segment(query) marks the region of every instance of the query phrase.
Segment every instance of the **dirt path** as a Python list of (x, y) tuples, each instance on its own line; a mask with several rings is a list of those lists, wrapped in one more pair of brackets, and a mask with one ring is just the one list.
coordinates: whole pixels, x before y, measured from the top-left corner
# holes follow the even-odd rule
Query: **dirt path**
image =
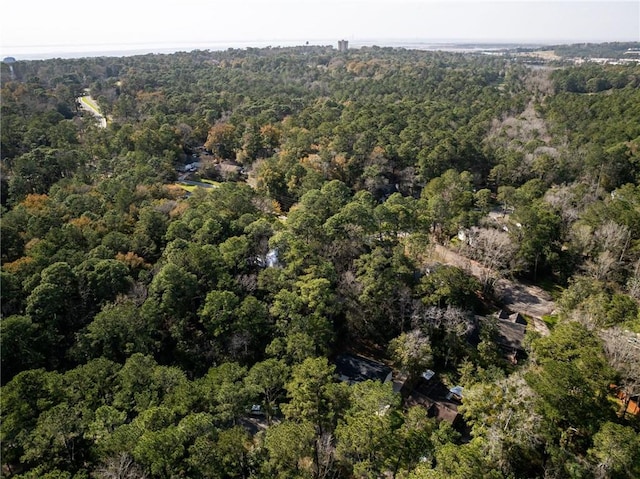
[[(543, 334), (549, 334), (548, 328), (542, 320), (542, 316), (551, 314), (555, 311), (556, 306), (549, 293), (538, 287), (506, 279), (499, 279), (494, 287), (496, 296), (506, 308), (514, 312), (518, 312), (534, 319), (533, 325), (536, 330)], [(459, 267), (477, 277), (482, 277), (484, 272), (486, 276), (487, 269), (478, 263), (463, 256), (441, 245), (434, 245), (432, 255), (433, 260)]]

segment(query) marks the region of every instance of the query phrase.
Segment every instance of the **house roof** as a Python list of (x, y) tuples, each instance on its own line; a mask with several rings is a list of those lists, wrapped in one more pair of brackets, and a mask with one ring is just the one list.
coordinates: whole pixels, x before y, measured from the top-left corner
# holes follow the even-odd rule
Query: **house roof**
[(445, 421), (454, 424), (458, 420), (459, 416), (458, 411), (442, 403), (436, 402), (429, 408), (429, 413), (439, 421)]
[(392, 371), (392, 369), (382, 363), (360, 356), (348, 353), (345, 353), (338, 356), (335, 360), (336, 370), (342, 380), (353, 382), (359, 382), (367, 380), (379, 380), (384, 382)]
[(242, 167), (239, 165), (228, 162), (221, 162), (218, 166), (220, 170), (220, 171), (227, 172), (235, 172), (240, 171)]
[(519, 313), (512, 313), (506, 310), (501, 310), (498, 315), (498, 319), (520, 324), (526, 325), (527, 323), (526, 319)]
[(428, 369), (422, 373), (421, 376), (423, 378), (428, 381), (429, 380), (435, 375), (435, 372), (429, 369)]
[(454, 425), (461, 419), (457, 409), (460, 402), (459, 398), (462, 394), (462, 387), (458, 386), (452, 389), (459, 390), (459, 396), (454, 398), (450, 393), (450, 389), (440, 381), (435, 379), (429, 381), (423, 379), (419, 380), (414, 389), (410, 391), (405, 400), (405, 405), (409, 407), (414, 406), (421, 406), (426, 408), (430, 416), (435, 418), (439, 421), (446, 421)]
[(450, 387), (449, 392), (457, 396), (462, 397), (463, 395), (463, 387), (461, 386), (455, 386), (451, 388)]
[(522, 324), (500, 319), (497, 324), (498, 332), (498, 337), (497, 341), (501, 346), (520, 350), (524, 349), (522, 345), (526, 330), (526, 326)]

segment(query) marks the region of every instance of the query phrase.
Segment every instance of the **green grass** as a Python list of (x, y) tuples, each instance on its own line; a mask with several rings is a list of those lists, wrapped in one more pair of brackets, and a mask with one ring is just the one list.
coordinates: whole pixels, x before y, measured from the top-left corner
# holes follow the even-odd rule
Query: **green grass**
[(175, 185), (189, 192), (194, 192), (198, 187), (194, 185), (189, 185), (181, 183), (175, 183)]
[(556, 325), (558, 323), (559, 317), (556, 315), (544, 315), (543, 314), (542, 319), (544, 322), (549, 328), (549, 329), (553, 329)]
[(82, 98), (81, 96), (81, 101), (96, 113), (101, 115), (100, 111), (96, 103), (94, 102), (89, 100), (88, 97), (84, 96)]
[(622, 327), (636, 333), (640, 334), (640, 316), (639, 314), (638, 318), (627, 321), (623, 323), (622, 322)]
[(204, 178), (200, 180), (200, 182), (210, 184), (215, 186), (218, 187), (220, 186), (220, 183), (212, 180), (206, 179), (204, 179)]

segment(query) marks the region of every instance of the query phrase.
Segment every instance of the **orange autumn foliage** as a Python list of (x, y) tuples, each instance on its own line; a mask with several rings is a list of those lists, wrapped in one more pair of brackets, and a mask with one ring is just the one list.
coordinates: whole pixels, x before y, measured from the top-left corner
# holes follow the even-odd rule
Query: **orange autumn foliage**
[(128, 252), (125, 254), (121, 253), (117, 253), (116, 260), (120, 261), (132, 269), (143, 268), (147, 269), (151, 267), (150, 263), (146, 263), (144, 259), (132, 252)]
[(49, 198), (46, 194), (28, 194), (24, 200), (20, 203), (30, 212), (36, 211), (40, 211), (44, 209), (48, 206)]
[(22, 269), (27, 268), (29, 264), (33, 262), (33, 258), (28, 256), (24, 256), (12, 262), (3, 264), (3, 269), (10, 273), (15, 274), (19, 273)]

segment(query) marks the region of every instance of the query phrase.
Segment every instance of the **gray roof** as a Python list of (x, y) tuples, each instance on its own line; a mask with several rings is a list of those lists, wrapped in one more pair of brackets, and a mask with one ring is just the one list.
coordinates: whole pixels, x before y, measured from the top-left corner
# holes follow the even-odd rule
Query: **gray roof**
[(461, 397), (463, 396), (463, 387), (461, 386), (455, 386), (451, 388), (449, 390), (451, 393)]
[(347, 380), (351, 382), (359, 382), (367, 380), (374, 380), (385, 381), (388, 376), (392, 371), (391, 368), (382, 363), (360, 356), (348, 353), (344, 353), (335, 358), (336, 370), (342, 380)]
[(499, 320), (497, 324), (498, 332), (498, 342), (501, 346), (518, 350), (524, 349), (522, 345), (526, 330), (526, 326), (522, 324), (509, 321), (510, 320)]
[(429, 369), (428, 369), (421, 374), (421, 375), (424, 379), (428, 381), (429, 380), (435, 375), (435, 372)]
[(515, 323), (526, 325), (527, 323), (526, 319), (519, 313), (512, 313), (506, 310), (501, 310), (498, 315), (499, 320), (506, 320)]

